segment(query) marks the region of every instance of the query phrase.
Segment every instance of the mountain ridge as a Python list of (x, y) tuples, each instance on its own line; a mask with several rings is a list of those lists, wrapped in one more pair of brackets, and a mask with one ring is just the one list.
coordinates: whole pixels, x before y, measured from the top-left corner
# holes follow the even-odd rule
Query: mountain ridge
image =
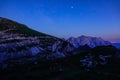
[[(90, 47), (94, 48), (93, 47), (107, 45), (112, 43), (110, 43), (105, 41), (101, 38), (99, 36), (99, 38), (87, 36), (82, 35), (77, 38), (72, 37), (67, 40), (62, 39), (49, 35), (36, 31), (31, 29), (25, 25), (5, 18), (0, 18), (0, 39), (0, 49), (1, 47), (0, 54), (0, 58), (3, 59), (19, 57), (28, 56), (34, 56), (39, 55), (40, 57), (38, 58), (50, 59), (59, 58), (69, 56), (83, 52), (89, 51), (92, 48), (88, 48)], [(103, 41), (97, 43), (98, 40)], [(80, 42), (81, 40), (81, 44)], [(75, 41), (75, 45), (74, 43)], [(72, 41), (74, 42), (71, 42)], [(92, 43), (92, 46), (91, 45)], [(76, 49), (77, 48), (79, 49)], [(76, 52), (73, 52), (74, 51)], [(11, 54), (13, 55), (10, 55)]]
[[(6, 18), (0, 17), (0, 30), (8, 29), (18, 29), (17, 30), (18, 33), (26, 34), (29, 36), (41, 36), (44, 35), (42, 36), (47, 35), (53, 37), (53, 36), (40, 32), (32, 29), (27, 26), (28, 25), (22, 24), (17, 22)], [(31, 32), (29, 31), (34, 32), (30, 34), (30, 33), (27, 34), (27, 32), (24, 33), (24, 31), (28, 31)], [(14, 30), (13, 31), (14, 34)], [(56, 36), (55, 38), (57, 38)], [(5, 25), (5, 26), (4, 27), (4, 25)], [(12, 33), (12, 30), (11, 31)], [(32, 35), (33, 34), (35, 35)]]
[(79, 46), (83, 46), (87, 44), (89, 46), (92, 48), (97, 46), (110, 45), (111, 45), (111, 42), (103, 40), (101, 37), (95, 37), (80, 35), (82, 36), (76, 37), (78, 38), (72, 37), (68, 38), (67, 41), (74, 45), (74, 47), (78, 48)]
[[(83, 80), (88, 80), (88, 78), (91, 80), (102, 80), (100, 79), (108, 80), (113, 79), (111, 80), (116, 80), (120, 77), (118, 71), (119, 73), (120, 61), (120, 50), (113, 46), (107, 44), (112, 44), (110, 43), (105, 41), (101, 38), (92, 37), (88, 36), (80, 36), (77, 38), (71, 37), (70, 42), (64, 39), (62, 39), (50, 36), (43, 33), (40, 33), (30, 29), (26, 26), (12, 21), (8, 22), (10, 21), (6, 19), (2, 23), (0, 20), (0, 76), (1, 74), (0, 79), (3, 80), (13, 80), (11, 79), (18, 80), (29, 80), (29, 79), (33, 80), (37, 79), (44, 80), (74, 80), (74, 79), (78, 80), (82, 79)], [(21, 27), (22, 25), (22, 28), (18, 28)]]
[[(68, 41), (63, 48), (61, 47), (67, 42), (59, 38), (49, 35), (33, 30), (26, 26), (26, 25), (18, 23), (19, 22), (15, 22), (11, 20), (4, 18), (0, 18), (0, 60), (1, 62), (6, 60), (9, 59), (16, 58), (20, 57), (35, 56), (39, 54), (41, 55), (40, 58), (49, 59), (47, 58), (48, 56), (52, 57), (51, 56), (55, 58), (54, 55), (57, 55), (56, 57), (57, 59), (58, 54), (60, 58), (61, 57), (67, 53), (65, 52), (67, 52), (71, 51), (67, 48), (69, 45)], [(58, 49), (54, 50), (54, 53), (53, 50), (54, 44), (56, 44), (56, 42), (61, 42), (58, 44), (60, 45), (56, 47), (60, 49)], [(71, 45), (69, 48), (73, 48)], [(61, 50), (62, 48), (64, 50)], [(52, 58), (48, 58), (50, 59)]]

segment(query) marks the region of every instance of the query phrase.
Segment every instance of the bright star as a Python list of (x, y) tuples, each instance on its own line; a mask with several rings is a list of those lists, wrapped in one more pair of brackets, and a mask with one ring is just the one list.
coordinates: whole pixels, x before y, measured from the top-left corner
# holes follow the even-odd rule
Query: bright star
[(73, 6), (69, 7), (72, 9), (75, 7)]

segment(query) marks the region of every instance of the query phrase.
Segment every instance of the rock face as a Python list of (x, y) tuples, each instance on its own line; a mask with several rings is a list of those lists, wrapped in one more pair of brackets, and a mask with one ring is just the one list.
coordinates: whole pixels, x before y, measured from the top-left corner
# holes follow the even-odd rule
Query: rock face
[[(68, 43), (68, 42), (63, 41), (63, 40), (46, 34), (39, 32), (36, 31), (29, 28), (25, 25), (21, 24), (11, 20), (3, 18), (0, 18), (0, 62), (2, 62), (8, 59), (17, 58), (22, 57), (35, 56), (39, 54), (43, 55), (43, 53), (46, 59), (50, 59), (52, 58), (47, 58), (48, 56), (51, 57), (55, 58), (56, 57), (63, 57), (64, 55), (64, 53), (71, 51), (71, 49)], [(63, 44), (66, 43), (65, 45)], [(49, 52), (49, 56), (48, 54)]]
[[(48, 51), (48, 53), (52, 52), (52, 48), (49, 52), (49, 50), (48, 46), (49, 47), (53, 48), (52, 47), (56, 41), (60, 41), (61, 39), (55, 37), (42, 33), (36, 31), (29, 28), (25, 25), (18, 23), (14, 21), (3, 18), (0, 18), (0, 60), (1, 62), (5, 60), (13, 58), (17, 58), (27, 56), (35, 56), (35, 55), (43, 53)], [(55, 56), (55, 53), (54, 54)]]
[(81, 36), (77, 38), (71, 37), (67, 40), (67, 41), (74, 45), (74, 47), (78, 48), (79, 46), (83, 46), (87, 44), (88, 45), (92, 48), (97, 46), (101, 46), (106, 45), (104, 46), (109, 45), (110, 45), (112, 44), (108, 41), (106, 41), (101, 38), (94, 37), (86, 36)]
[(54, 43), (52, 47), (52, 51), (55, 52), (55, 51), (60, 52), (70, 52), (74, 50), (74, 46), (69, 43), (66, 41), (58, 41)]

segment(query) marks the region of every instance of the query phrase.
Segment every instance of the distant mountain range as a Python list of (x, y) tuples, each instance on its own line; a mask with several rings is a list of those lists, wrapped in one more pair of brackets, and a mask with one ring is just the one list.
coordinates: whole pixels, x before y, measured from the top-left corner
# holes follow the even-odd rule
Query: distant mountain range
[(94, 37), (86, 36), (82, 35), (82, 36), (76, 38), (74, 37), (70, 37), (67, 41), (74, 45), (74, 47), (79, 48), (77, 47), (87, 45), (92, 48), (97, 46), (101, 46), (105, 45), (103, 46), (112, 45), (109, 41), (106, 41), (99, 37)]

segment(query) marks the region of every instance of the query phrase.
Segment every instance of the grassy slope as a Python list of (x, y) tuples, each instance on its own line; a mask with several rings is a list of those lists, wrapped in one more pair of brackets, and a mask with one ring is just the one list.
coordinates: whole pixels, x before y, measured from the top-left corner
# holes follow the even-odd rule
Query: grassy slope
[(8, 30), (7, 33), (12, 34), (16, 33), (17, 34), (22, 34), (26, 37), (32, 37), (36, 36), (39, 37), (40, 42), (44, 44), (40, 46), (42, 46), (45, 47), (47, 44), (48, 46), (53, 44), (55, 41), (60, 40), (62, 40), (58, 38), (47, 34), (36, 31), (32, 29), (31, 29), (25, 25), (23, 24), (21, 24), (17, 22), (4, 18), (1, 18), (0, 16), (0, 31), (4, 30)]
[[(1, 21), (0, 24), (0, 30), (12, 29), (16, 29), (11, 31), (14, 33), (16, 33), (25, 34), (29, 36), (50, 36), (50, 35), (36, 31), (27, 27), (26, 25), (22, 24), (19, 23), (5, 18), (1, 18), (0, 16)], [(52, 35), (51, 37), (53, 37)], [(54, 38), (55, 38), (55, 37), (54, 36)]]

